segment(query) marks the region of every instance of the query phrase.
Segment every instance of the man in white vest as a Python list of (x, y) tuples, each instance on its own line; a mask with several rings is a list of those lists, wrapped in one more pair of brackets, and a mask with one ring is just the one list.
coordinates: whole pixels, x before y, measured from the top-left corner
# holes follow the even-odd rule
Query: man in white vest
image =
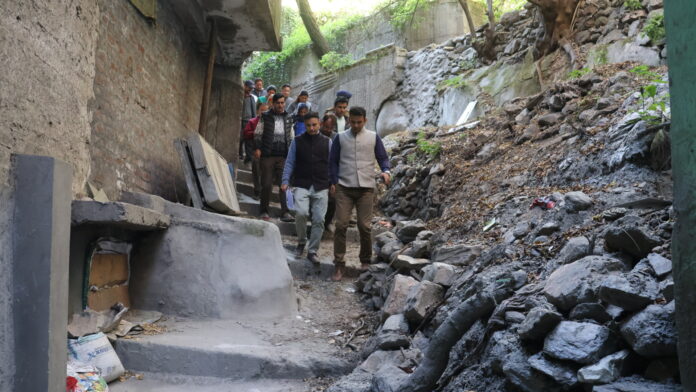
[(374, 200), (375, 176), (375, 161), (380, 166), (382, 178), (387, 186), (391, 180), (389, 159), (381, 139), (376, 133), (365, 128), (367, 120), (365, 108), (360, 107), (352, 107), (349, 112), (350, 129), (340, 133), (336, 136), (332, 145), (329, 161), (331, 193), (335, 195), (336, 203), (334, 245), (334, 256), (335, 272), (332, 278), (336, 282), (342, 279), (345, 267), (346, 239), (346, 232), (354, 206), (357, 213), (357, 222), (360, 238), (360, 251), (359, 256), (362, 267), (366, 268), (370, 261), (372, 256), (371, 224)]

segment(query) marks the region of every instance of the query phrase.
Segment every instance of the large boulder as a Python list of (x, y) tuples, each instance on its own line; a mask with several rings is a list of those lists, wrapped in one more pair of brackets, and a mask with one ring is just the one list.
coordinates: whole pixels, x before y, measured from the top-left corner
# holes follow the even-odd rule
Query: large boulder
[(490, 360), (490, 366), (493, 371), (500, 374), (504, 374), (506, 380), (518, 390), (529, 392), (536, 392), (540, 391), (549, 392), (555, 392), (561, 390), (549, 377), (535, 370), (528, 361), (528, 356), (524, 351), (518, 336), (508, 330), (496, 331), (491, 337), (488, 352), (488, 356)]
[(440, 262), (457, 266), (466, 266), (471, 264), (481, 254), (483, 247), (479, 245), (467, 245), (462, 244), (458, 245), (444, 245), (437, 248), (432, 252), (432, 261), (436, 262)]
[(395, 315), (403, 312), (411, 287), (418, 285), (418, 281), (412, 277), (399, 274), (397, 274), (392, 282), (389, 293), (382, 310), (385, 317), (386, 318), (392, 315)]
[(442, 286), (428, 281), (423, 281), (411, 288), (406, 301), (406, 305), (404, 311), (406, 317), (410, 322), (418, 323), (425, 319), (430, 312), (437, 308), (441, 303), (444, 296), (444, 290)]
[(549, 332), (555, 328), (558, 323), (562, 321), (562, 316), (557, 312), (549, 308), (540, 306), (530, 310), (523, 322), (518, 327), (518, 333), (523, 340), (542, 340)]
[(556, 257), (559, 264), (568, 264), (588, 255), (590, 245), (589, 240), (585, 237), (582, 236), (578, 237), (574, 237), (568, 240), (568, 241), (564, 246)]
[(598, 362), (592, 365), (586, 366), (580, 369), (577, 374), (579, 381), (583, 383), (596, 384), (607, 384), (617, 380), (624, 374), (627, 367), (627, 360), (630, 355), (630, 350), (623, 350), (607, 356), (603, 358)]
[(362, 356), (366, 357), (374, 352), (378, 350), (394, 350), (402, 348), (408, 348), (410, 345), (410, 340), (408, 336), (409, 328), (408, 323), (403, 314), (389, 316), (377, 333), (368, 340), (362, 350)]
[(677, 352), (677, 331), (674, 317), (675, 307), (674, 301), (664, 305), (651, 305), (642, 311), (631, 317), (621, 328), (621, 334), (635, 352), (643, 356), (651, 358), (659, 357), (676, 356)]
[(400, 389), (400, 385), (408, 379), (409, 375), (398, 367), (392, 364), (388, 364), (379, 369), (374, 376), (372, 383), (372, 392), (398, 392)]
[(606, 230), (604, 239), (606, 248), (611, 251), (622, 251), (632, 256), (637, 260), (644, 258), (649, 254), (651, 250), (662, 243), (661, 239), (649, 233), (648, 230), (641, 227), (636, 217), (629, 216), (621, 219), (613, 224)]
[(648, 262), (652, 268), (656, 276), (662, 278), (666, 276), (672, 272), (672, 261), (660, 255), (655, 253), (650, 253), (647, 257)]
[(549, 301), (563, 311), (568, 311), (578, 304), (586, 302), (596, 302), (597, 298), (597, 290), (601, 282), (605, 279), (607, 274), (614, 274), (620, 272), (624, 267), (623, 263), (615, 259), (599, 256), (588, 256), (574, 262), (560, 267), (549, 276), (544, 288), (544, 294)]
[(583, 322), (563, 321), (548, 335), (544, 343), (544, 353), (556, 359), (570, 361), (583, 364), (591, 364), (596, 362), (603, 357), (615, 351), (618, 346), (618, 341), (610, 329), (596, 324)]
[(641, 309), (650, 304), (659, 296), (659, 287), (657, 282), (650, 276), (644, 274), (630, 273), (631, 274), (610, 276), (599, 286), (599, 298), (606, 302), (620, 307), (629, 311)]
[(379, 254), (380, 258), (386, 261), (391, 261), (392, 257), (396, 254), (401, 251), (404, 245), (400, 240), (394, 240), (387, 243), (381, 247)]
[(547, 358), (543, 353), (537, 353), (529, 358), (528, 361), (532, 368), (548, 376), (565, 388), (569, 389), (574, 387), (578, 384), (577, 369), (577, 365), (574, 366), (570, 364)]
[(572, 212), (574, 212), (586, 210), (592, 207), (593, 203), (592, 199), (588, 195), (583, 192), (579, 191), (575, 191), (573, 192), (569, 192), (564, 195), (564, 198), (566, 209)]
[(392, 263), (392, 267), (398, 269), (419, 270), (426, 266), (430, 264), (430, 260), (426, 259), (419, 259), (409, 256), (401, 254), (397, 256)]
[(400, 221), (396, 223), (396, 234), (399, 240), (406, 244), (411, 242), (415, 240), (420, 232), (426, 230), (426, 226), (424, 222), (420, 220), (408, 221)]
[(436, 262), (426, 266), (422, 269), (423, 275), (423, 280), (430, 281), (437, 284), (441, 285), (445, 287), (450, 287), (455, 279), (456, 269), (453, 265), (437, 262)]

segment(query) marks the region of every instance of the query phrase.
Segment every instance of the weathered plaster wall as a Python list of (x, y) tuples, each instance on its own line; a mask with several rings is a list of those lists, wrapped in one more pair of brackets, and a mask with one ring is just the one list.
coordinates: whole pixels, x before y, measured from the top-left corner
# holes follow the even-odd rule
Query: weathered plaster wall
[(101, 12), (96, 60), (91, 146), (92, 150), (92, 171), (90, 180), (106, 191), (109, 197), (115, 198), (124, 190), (154, 193), (174, 201), (186, 191), (173, 145), (173, 139), (197, 131), (205, 68), (205, 56), (198, 51), (166, 1), (158, 1), (157, 23), (153, 24), (144, 19), (128, 1), (98, 0)]
[(90, 163), (89, 154), (90, 116), (87, 103), (93, 98), (94, 53), (99, 12), (97, 5), (92, 0), (67, 0), (58, 2), (28, 1), (0, 1), (0, 96), (0, 316), (0, 391), (10, 390), (13, 372), (13, 336), (10, 295), (12, 225), (11, 217), (13, 210), (11, 195), (12, 183), (10, 168), (10, 153), (21, 153), (54, 156), (71, 164), (74, 168), (73, 193), (80, 194), (89, 172)]

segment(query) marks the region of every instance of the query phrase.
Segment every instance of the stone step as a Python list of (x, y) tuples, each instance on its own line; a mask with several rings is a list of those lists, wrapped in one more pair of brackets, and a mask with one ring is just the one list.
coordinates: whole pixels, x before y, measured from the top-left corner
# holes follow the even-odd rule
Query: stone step
[[(254, 192), (254, 187), (252, 183), (238, 182), (236, 184), (238, 193), (246, 195), (253, 198)], [(274, 186), (270, 198), (271, 202), (279, 203), (278, 188), (277, 186)]]
[[(241, 211), (245, 213), (254, 217), (258, 217), (260, 214), (260, 205), (258, 201), (252, 200), (254, 201), (249, 201), (239, 202)], [(281, 212), (281, 208), (279, 203), (269, 203), (269, 212), (271, 216), (280, 216)]]
[(311, 386), (300, 380), (262, 380), (240, 381), (221, 378), (201, 377), (151, 373), (144, 373), (141, 380), (131, 378), (123, 382), (117, 381), (109, 385), (109, 391), (114, 392), (210, 392), (229, 391), (250, 392), (254, 391), (273, 392), (308, 392), (312, 390)]
[(243, 169), (242, 170), (241, 168), (237, 170), (237, 176), (236, 181), (246, 183), (253, 184), (253, 178), (252, 171)]
[(125, 368), (133, 372), (143, 372), (219, 378), (230, 380), (300, 380), (311, 377), (333, 377), (345, 374), (352, 370), (353, 364), (340, 355), (338, 346), (327, 344), (324, 339), (317, 339), (311, 329), (301, 320), (291, 317), (283, 320), (236, 321), (230, 320), (185, 321), (171, 319), (163, 322), (167, 332), (158, 335), (140, 336), (135, 339), (121, 339), (116, 342), (115, 349)]

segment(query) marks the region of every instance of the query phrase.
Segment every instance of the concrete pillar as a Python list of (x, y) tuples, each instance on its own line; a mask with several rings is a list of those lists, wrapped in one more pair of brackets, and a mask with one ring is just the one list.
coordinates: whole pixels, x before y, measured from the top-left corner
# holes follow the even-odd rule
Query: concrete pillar
[(665, 14), (670, 82), (672, 122), (671, 130), (672, 152), (672, 171), (674, 183), (674, 207), (676, 214), (676, 223), (673, 234), (672, 251), (675, 286), (676, 310), (676, 318), (679, 336), (678, 351), (680, 362), (681, 381), (686, 392), (696, 392), (696, 336), (693, 332), (693, 327), (696, 323), (696, 240), (696, 152), (696, 78), (693, 71), (693, 65), (696, 61), (696, 46), (692, 43), (696, 35), (696, 26), (693, 22), (696, 17), (696, 3), (692, 0), (671, 0), (665, 2)]
[(13, 308), (15, 339), (15, 391), (65, 391), (67, 348), (67, 330), (68, 282), (72, 169), (68, 164), (50, 157), (22, 155), (13, 155), (15, 186), (13, 283)]

